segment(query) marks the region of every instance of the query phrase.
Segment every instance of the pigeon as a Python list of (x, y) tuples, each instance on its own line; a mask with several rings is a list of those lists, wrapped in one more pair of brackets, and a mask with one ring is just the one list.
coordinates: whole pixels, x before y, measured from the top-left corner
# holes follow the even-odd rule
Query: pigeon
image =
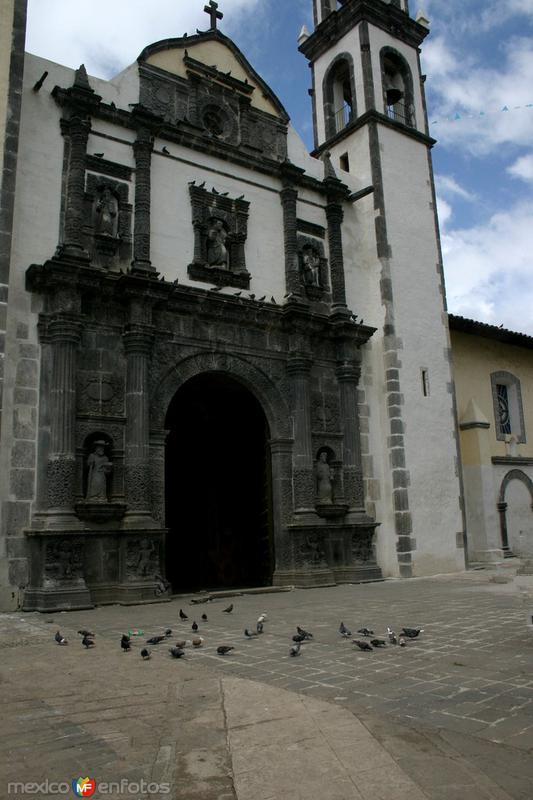
[(368, 637), (374, 635), (374, 631), (369, 629), (365, 627), (364, 627), (356, 631), (366, 637)]
[(164, 146), (162, 148), (162, 152), (165, 154), (170, 154), (170, 151), (166, 148), (168, 147)]
[(265, 295), (260, 298), (258, 298), (257, 302), (264, 302), (266, 298), (266, 295)]
[(189, 182), (188, 183), (189, 186), (194, 186), (196, 182), (194, 179), (193, 181)]
[(267, 614), (268, 613), (264, 612), (259, 616), (257, 621), (263, 623), (266, 621), (267, 621)]
[(242, 295), (242, 291), (239, 291), (234, 293), (234, 297), (238, 297), (237, 298), (241, 296)]
[(399, 642), (398, 641), (397, 637), (394, 631), (389, 627), (387, 629), (388, 638), (390, 643), (395, 645)]
[(98, 158), (102, 158), (104, 157), (104, 153), (103, 152), (101, 153), (94, 153), (94, 156)]
[(181, 620), (187, 620), (188, 618), (188, 616), (184, 613), (182, 609), (180, 609), (179, 614)]
[(110, 102), (110, 106), (112, 109), (116, 109), (117, 108), (116, 104), (112, 101)]
[(399, 646), (401, 647), (405, 647), (406, 645), (406, 639), (401, 636), (400, 635), (398, 642)]
[(299, 642), (294, 645), (290, 647), (289, 654), (291, 657), (295, 657), (300, 655), (301, 642), (300, 644)]
[(198, 188), (203, 189), (205, 186), (205, 180), (203, 183), (198, 186)]
[(195, 620), (191, 627), (194, 632), (197, 632), (199, 627)]
[(275, 299), (273, 295), (270, 300), (271, 304), (277, 305), (276, 299)]
[(232, 646), (222, 645), (217, 647), (217, 653), (220, 655), (226, 655), (235, 648)]
[(168, 628), (165, 632), (165, 635), (168, 639), (172, 634), (172, 629)]
[(416, 628), (409, 628), (403, 627), (405, 628), (402, 628), (401, 634), (408, 638), (409, 638), (413, 639), (418, 637), (421, 632), (422, 634), (423, 630), (424, 629)]
[(237, 201), (243, 200), (244, 198), (244, 194), (236, 198)]
[(192, 641), (193, 646), (197, 648), (202, 646), (204, 641), (202, 637), (195, 637)]
[(61, 635), (60, 631), (58, 630), (55, 635), (55, 641), (60, 645), (67, 645), (68, 643), (67, 639)]
[(149, 644), (156, 645), (160, 643), (166, 639), (167, 637), (163, 635), (159, 635), (161, 636), (155, 636), (145, 641)]
[(171, 654), (173, 658), (177, 659), (181, 658), (184, 654), (184, 650), (178, 647), (173, 647), (169, 649), (169, 653)]
[(215, 286), (210, 289), (210, 291), (215, 292), (219, 292), (221, 291), (223, 287), (221, 286)]
[(228, 613), (228, 614), (232, 612), (234, 607), (233, 604), (230, 604), (227, 608), (223, 609), (223, 613)]
[(130, 637), (126, 635), (123, 635), (121, 639), (121, 648), (122, 648), (124, 652), (129, 652), (131, 649)]
[(175, 644), (176, 647), (181, 649), (185, 647), (187, 643), (186, 640), (178, 640)]
[(375, 648), (384, 647), (386, 646), (386, 641), (382, 639), (371, 639), (371, 643)]
[(339, 633), (343, 638), (347, 638), (351, 637), (352, 634), (350, 630), (346, 627), (342, 621), (340, 623), (339, 629)]
[(82, 630), (78, 630), (78, 634), (79, 634), (84, 637), (87, 637), (94, 638), (95, 634), (87, 630), (83, 629)]
[(256, 295), (252, 293), (249, 294), (249, 299), (254, 300), (255, 300)]
[(256, 637), (257, 637), (258, 633), (253, 631), (251, 631), (247, 628), (245, 628), (244, 632), (244, 636), (249, 639)]
[(362, 651), (372, 651), (373, 649), (371, 645), (364, 641), (354, 640), (353, 639), (352, 643), (357, 645)]
[(302, 634), (295, 634), (294, 636), (293, 634), (292, 640), (297, 643), (300, 643), (306, 640), (306, 637)]
[(309, 632), (298, 626), (297, 627), (297, 632), (305, 639), (313, 639), (313, 634)]
[(144, 648), (141, 651), (141, 655), (144, 661), (150, 659), (151, 655), (150, 649)]
[(258, 621), (256, 625), (256, 630), (257, 634), (262, 634), (263, 632), (264, 626), (263, 622), (259, 621)]
[(93, 640), (87, 636), (84, 636), (82, 640), (82, 645), (87, 649), (88, 649), (95, 646)]
[(218, 195), (219, 193), (213, 186), (212, 191), (212, 192), (214, 195)]
[(207, 622), (208, 620), (208, 618), (206, 614), (204, 612), (201, 617), (202, 621)]

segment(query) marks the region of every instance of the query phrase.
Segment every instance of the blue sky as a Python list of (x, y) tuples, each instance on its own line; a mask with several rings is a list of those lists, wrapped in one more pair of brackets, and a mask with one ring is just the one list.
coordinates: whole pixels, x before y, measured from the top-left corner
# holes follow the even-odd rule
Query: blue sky
[[(533, 103), (533, 0), (419, 0), (410, 0), (412, 15), (421, 7), (429, 18), (431, 33), (422, 49), (432, 135), (439, 141), (433, 152), (439, 200), (439, 208), (449, 308), (454, 313), (533, 334), (533, 109), (526, 106)], [(209, 19), (203, 12), (205, 0), (132, 0), (29, 0), (28, 50), (72, 67), (84, 62), (90, 74), (109, 78), (133, 61), (148, 42), (207, 28)], [(311, 149), (310, 73), (305, 58), (298, 53), (296, 40), (303, 23), (312, 29), (312, 0), (218, 0), (225, 16), (220, 29), (234, 40), (285, 105), (297, 130)]]

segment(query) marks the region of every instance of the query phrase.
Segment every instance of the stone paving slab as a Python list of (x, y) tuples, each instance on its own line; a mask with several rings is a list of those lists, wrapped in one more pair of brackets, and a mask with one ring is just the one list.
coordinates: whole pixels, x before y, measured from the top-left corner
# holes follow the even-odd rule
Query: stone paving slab
[[(232, 615), (223, 614), (226, 598), (195, 607), (186, 597), (161, 605), (113, 607), (52, 615), (12, 614), (0, 616), (0, 798), (7, 781), (51, 779), (64, 780), (89, 772), (101, 781), (117, 779), (170, 781), (173, 796), (187, 800), (248, 800), (299, 797), (300, 773), (319, 771), (312, 781), (330, 782), (329, 794), (301, 794), (307, 798), (370, 797), (385, 800), (425, 797), (434, 800), (531, 800), (533, 781), (531, 751), (533, 747), (533, 640), (525, 628), (521, 598), (504, 586), (489, 583), (488, 572), (454, 576), (235, 597)], [(366, 624), (381, 634), (387, 626), (422, 625), (424, 633), (405, 648), (391, 647), (363, 654), (336, 633), (341, 619), (354, 630)], [(146, 638), (171, 626), (174, 638), (191, 638), (190, 624), (196, 615), (205, 644), (197, 651), (188, 646), (184, 660), (171, 660), (166, 643), (153, 649), (152, 659), (144, 663), (138, 654)], [(302, 647), (302, 656), (292, 660), (287, 652), (297, 623), (314, 632), (314, 641)], [(133, 627), (142, 628), (147, 636), (134, 640), (133, 653), (120, 652), (120, 634)], [(253, 626), (260, 611), (269, 613), (263, 636), (246, 641), (242, 629)], [(274, 793), (270, 780), (264, 786), (254, 772), (269, 754), (269, 773), (281, 776)], [(97, 632), (96, 647), (85, 652), (75, 631), (84, 626)], [(58, 628), (71, 640), (67, 647), (57, 647), (52, 636)], [(222, 659), (215, 651), (222, 642), (236, 646), (232, 654)], [(190, 615), (186, 623), (179, 622), (179, 607)], [(260, 709), (268, 693), (268, 714)], [(281, 775), (290, 785), (283, 795)], [(209, 621), (201, 625), (200, 614), (207, 613)]]

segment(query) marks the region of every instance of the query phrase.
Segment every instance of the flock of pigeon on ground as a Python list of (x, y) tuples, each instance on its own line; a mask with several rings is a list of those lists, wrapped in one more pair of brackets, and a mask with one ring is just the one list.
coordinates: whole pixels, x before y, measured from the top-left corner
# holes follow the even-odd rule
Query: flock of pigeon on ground
[[(352, 643), (362, 651), (368, 652), (391, 645), (406, 647), (406, 639), (416, 639), (424, 630), (420, 628), (403, 627), (399, 636), (388, 626), (386, 638), (376, 638), (373, 630), (364, 627), (356, 630), (364, 639), (352, 639)], [(293, 642), (288, 652), (291, 657), (296, 657), (300, 655), (302, 644), (313, 640), (313, 634), (297, 625), (297, 633), (291, 637)], [(252, 639), (264, 633), (264, 625), (267, 620), (267, 615), (264, 611), (258, 618), (255, 631), (245, 627), (244, 633), (245, 639)], [(169, 653), (173, 658), (178, 659), (185, 655), (185, 648), (188, 644), (187, 640), (178, 640), (175, 645), (169, 648)], [(172, 629), (168, 628), (163, 635), (152, 636), (146, 640), (146, 644), (156, 646), (169, 641), (172, 636)], [(77, 632), (82, 638), (82, 645), (87, 649), (94, 647), (95, 634), (87, 630), (83, 629)], [(131, 636), (142, 634), (142, 631), (130, 631), (122, 635), (120, 646), (125, 653), (131, 651)], [(194, 636), (191, 641), (193, 648), (202, 648), (204, 640), (198, 635), (199, 625), (194, 620), (191, 627)], [(343, 639), (348, 639), (352, 637), (352, 633), (341, 620), (338, 632)], [(219, 645), (216, 652), (221, 656), (225, 656), (236, 648), (230, 645)], [(55, 641), (60, 645), (67, 645), (68, 641), (58, 630), (55, 635)], [(145, 660), (151, 659), (151, 650), (147, 647), (143, 647), (140, 652), (141, 657)], [(188, 615), (180, 608), (179, 616), (182, 623), (189, 619)], [(231, 614), (234, 608), (233, 603), (221, 611), (227, 614)], [(207, 616), (204, 612), (201, 616), (202, 623), (208, 623)]]

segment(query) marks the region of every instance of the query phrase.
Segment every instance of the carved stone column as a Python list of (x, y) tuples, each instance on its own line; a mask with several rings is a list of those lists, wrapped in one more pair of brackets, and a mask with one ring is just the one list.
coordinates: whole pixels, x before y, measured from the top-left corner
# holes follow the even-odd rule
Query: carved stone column
[(291, 357), (287, 365), (287, 369), (292, 385), (292, 409), (294, 425), (293, 478), (295, 511), (312, 510), (314, 506), (314, 485), (313, 462), (311, 427), (311, 409), (309, 379), (311, 360), (307, 354), (296, 351)]
[(342, 225), (344, 214), (342, 206), (336, 199), (332, 199), (328, 197), (328, 202), (326, 208), (326, 215), (328, 227), (328, 239), (330, 259), (330, 266), (332, 293), (332, 304), (333, 308), (346, 308), (346, 294), (343, 252), (342, 231)]
[(64, 224), (64, 240), (61, 252), (61, 256), (74, 257), (88, 262), (89, 255), (83, 246), (83, 216), (85, 185), (85, 168), (88, 138), (91, 130), (91, 124), (88, 117), (74, 116), (67, 120), (61, 120), (62, 133), (69, 141), (69, 155), (67, 172), (65, 217)]
[(47, 470), (48, 507), (51, 514), (49, 521), (50, 527), (72, 527), (76, 522), (74, 511), (74, 499), (76, 470), (75, 433), (76, 405), (76, 369), (77, 351), (81, 336), (81, 324), (77, 318), (65, 313), (56, 315), (50, 322), (48, 328), (48, 337), (52, 350), (52, 370), (50, 394), (50, 446)]
[(287, 292), (296, 295), (302, 295), (302, 288), (299, 271), (297, 231), (297, 206), (298, 192), (294, 185), (305, 171), (286, 161), (281, 167), (283, 186), (280, 195), (283, 211), (285, 257), (285, 268)]
[(272, 504), (275, 559), (275, 570), (273, 580), (274, 585), (283, 585), (287, 583), (281, 576), (293, 568), (292, 546), (287, 531), (287, 527), (292, 515), (292, 481), (291, 483), (293, 441), (289, 439), (276, 439), (269, 442), (271, 458), (272, 476)]
[(145, 325), (132, 323), (127, 328), (124, 334), (124, 346), (127, 360), (126, 373), (126, 392), (125, 396), (126, 410), (125, 477), (125, 495), (128, 508), (124, 523), (129, 527), (155, 527), (151, 515), (151, 501), (150, 492), (151, 480), (149, 452), (150, 448), (149, 435), (149, 365), (152, 341), (151, 328)]
[(150, 130), (142, 127), (138, 132), (137, 139), (133, 145), (136, 166), (134, 236), (134, 259), (132, 263), (132, 272), (140, 274), (154, 274), (155, 270), (150, 261), (151, 234), (150, 229), (151, 203), (151, 160), (153, 149), (153, 137)]
[(341, 416), (343, 421), (344, 487), (345, 498), (350, 507), (362, 510), (364, 506), (364, 497), (361, 458), (360, 433), (357, 391), (361, 370), (358, 364), (345, 362), (338, 365), (336, 372), (340, 393)]

